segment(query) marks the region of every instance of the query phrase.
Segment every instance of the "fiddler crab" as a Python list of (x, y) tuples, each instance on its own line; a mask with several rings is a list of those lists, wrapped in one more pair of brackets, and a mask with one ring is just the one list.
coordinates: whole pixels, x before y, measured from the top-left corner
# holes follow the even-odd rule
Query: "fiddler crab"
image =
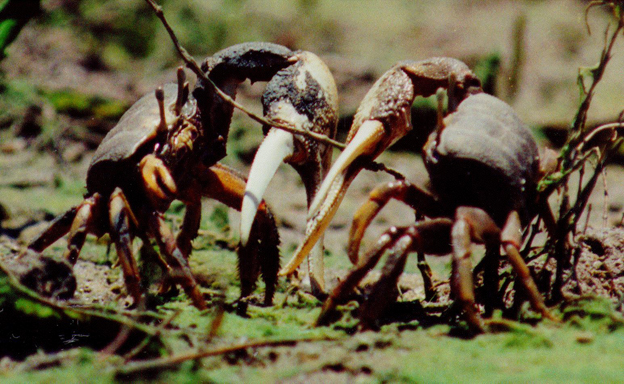
[[(347, 139), (348, 145), (330, 169), (310, 207), (309, 229), (303, 242), (280, 274), (287, 275), (293, 273), (330, 223), (350, 184), (362, 169), (387, 148), (412, 129), (410, 109), (415, 97), (435, 95), (439, 88), (446, 90), (448, 97), (448, 114), (443, 118), (440, 108), (437, 128), (429, 137), (423, 151), (424, 162), (429, 175), (429, 183), (418, 185), (399, 179), (374, 188), (366, 201), (355, 214), (349, 237), (348, 256), (355, 266), (328, 296), (316, 325), (328, 324), (333, 317), (337, 305), (343, 302), (385, 253), (389, 254), (378, 281), (359, 311), (361, 328), (374, 328), (383, 311), (397, 298), (397, 281), (403, 271), (409, 251), (434, 255), (452, 254), (451, 291), (471, 329), (479, 333), (487, 329), (475, 301), (471, 260), (471, 247), (473, 243), (485, 244), (487, 257), (493, 258), (494, 290), (498, 285), (498, 261), (502, 247), (534, 309), (546, 318), (555, 319), (549, 312), (519, 251), (522, 244), (522, 230), (546, 205), (538, 202), (537, 183), (554, 162), (541, 162), (538, 148), (530, 130), (506, 103), (497, 98), (482, 92), (480, 82), (463, 62), (450, 58), (434, 58), (423, 61), (405, 61), (397, 64), (379, 79), (365, 97), (357, 111)], [(389, 228), (370, 250), (360, 257), (359, 250), (364, 232), (376, 215), (392, 198), (401, 201), (414, 209), (423, 219), (410, 226)]]
[[(337, 93), (333, 79), (324, 63), (314, 54), (268, 43), (243, 43), (220, 51), (203, 62), (201, 70), (214, 84), (199, 80), (191, 92), (182, 67), (178, 71), (178, 84), (167, 84), (137, 101), (106, 136), (96, 151), (88, 169), (86, 181), (87, 192), (82, 203), (59, 216), (29, 245), (30, 249), (41, 252), (68, 232), (68, 246), (63, 257), (73, 265), (77, 260), (87, 234), (102, 235), (109, 234), (115, 245), (128, 292), (137, 304), (145, 297), (132, 250), (133, 238), (138, 237), (148, 246), (154, 241), (163, 255), (158, 258), (168, 277), (162, 287), (179, 283), (197, 308), (206, 309), (206, 303), (188, 263), (192, 240), (197, 236), (200, 222), (202, 197), (209, 197), (237, 210), (244, 209), (242, 241), (238, 251), (242, 300), (250, 295), (260, 273), (265, 283), (265, 305), (272, 304), (279, 267), (279, 239), (274, 218), (262, 198), (266, 185), (282, 160), (292, 165), (302, 176), (310, 201), (329, 165), (329, 147), (289, 133), (265, 127), (266, 137), (252, 166), (249, 185), (240, 173), (218, 162), (226, 156), (226, 144), (234, 106), (215, 92), (214, 85), (234, 99), (239, 84), (246, 80), (268, 82), (262, 99), (265, 115), (282, 123), (334, 137), (337, 119)], [(182, 225), (176, 237), (162, 216), (173, 200), (182, 201), (186, 208)]]

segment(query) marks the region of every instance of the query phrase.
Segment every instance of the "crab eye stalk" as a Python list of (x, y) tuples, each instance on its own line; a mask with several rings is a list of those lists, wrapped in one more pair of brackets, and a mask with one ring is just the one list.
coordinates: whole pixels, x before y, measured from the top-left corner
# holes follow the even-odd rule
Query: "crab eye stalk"
[(165, 114), (164, 97), (165, 99), (164, 91), (162, 87), (158, 87), (155, 91), (155, 96), (157, 100), (159, 110), (160, 122), (158, 128), (158, 132), (163, 132), (167, 131), (167, 124)]
[(175, 114), (179, 116), (183, 106), (186, 102), (188, 98), (189, 90), (189, 85), (186, 81), (186, 75), (183, 67), (178, 67), (177, 72), (177, 79), (178, 89), (175, 107)]

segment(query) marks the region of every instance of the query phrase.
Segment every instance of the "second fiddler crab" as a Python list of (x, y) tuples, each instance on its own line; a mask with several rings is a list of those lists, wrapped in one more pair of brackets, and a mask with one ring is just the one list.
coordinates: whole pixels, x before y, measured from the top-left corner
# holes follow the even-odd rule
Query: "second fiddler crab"
[[(415, 252), (436, 255), (452, 254), (451, 291), (471, 329), (479, 333), (486, 329), (475, 301), (471, 260), (471, 244), (484, 243), (489, 264), (484, 282), (489, 290), (497, 290), (500, 251), (502, 247), (534, 309), (544, 317), (554, 319), (548, 310), (519, 251), (522, 244), (522, 230), (539, 212), (550, 210), (537, 194), (537, 184), (541, 177), (552, 170), (555, 163), (550, 159), (542, 161), (535, 141), (529, 129), (506, 103), (495, 97), (484, 93), (477, 78), (463, 62), (450, 58), (433, 58), (428, 60), (400, 62), (382, 76), (367, 94), (355, 115), (347, 140), (348, 145), (329, 171), (310, 208), (311, 229), (291, 260), (280, 273), (287, 276), (293, 272), (329, 224), (353, 179), (382, 152), (412, 129), (410, 109), (416, 96), (433, 96), (440, 89), (447, 90), (448, 114), (443, 118), (440, 105), (438, 123), (423, 149), (423, 157), (430, 181), (418, 185), (401, 179), (381, 185), (373, 189), (368, 199), (355, 214), (349, 237), (348, 255), (354, 267), (329, 295), (317, 321), (318, 326), (330, 322), (337, 305), (346, 300), (352, 291), (387, 251), (388, 257), (379, 280), (359, 311), (362, 328), (375, 327), (383, 312), (398, 296), (397, 281), (403, 270), (408, 253)], [(411, 226), (389, 228), (362, 258), (358, 253), (365, 229), (390, 199), (396, 199), (413, 208), (420, 219)]]
[[(146, 95), (133, 105), (106, 136), (96, 151), (87, 172), (87, 193), (83, 202), (55, 219), (50, 226), (29, 245), (30, 249), (40, 252), (69, 232), (68, 247), (64, 256), (69, 263), (75, 264), (88, 233), (98, 236), (108, 233), (115, 245), (127, 288), (136, 303), (141, 301), (144, 294), (132, 248), (133, 238), (140, 237), (146, 245), (156, 242), (163, 256), (158, 259), (169, 277), (163, 288), (179, 282), (198, 309), (206, 308), (206, 303), (189, 266), (188, 257), (191, 252), (191, 241), (198, 235), (202, 197), (210, 197), (238, 210), (243, 206), (248, 215), (243, 220), (244, 233), (238, 253), (242, 300), (250, 295), (260, 272), (265, 282), (265, 304), (272, 304), (279, 267), (279, 238), (273, 216), (262, 199), (264, 189), (281, 160), (291, 163), (302, 176), (309, 194), (314, 192), (329, 164), (327, 156), (329, 147), (298, 135), (265, 127), (267, 138), (261, 146), (264, 152), (280, 154), (275, 162), (275, 156), (259, 156), (253, 164), (250, 179), (259, 180), (264, 187), (248, 186), (244, 176), (219, 162), (226, 154), (226, 144), (234, 106), (232, 100), (226, 100), (219, 92), (233, 99), (240, 83), (244, 81), (268, 81), (263, 98), (265, 116), (287, 126), (303, 129), (332, 137), (335, 133), (337, 117), (337, 95), (333, 79), (323, 62), (311, 52), (297, 51), (272, 43), (243, 43), (222, 50), (205, 60), (196, 86), (191, 91), (182, 68), (178, 69), (178, 82), (158, 88), (155, 93)], [(186, 206), (182, 227), (175, 238), (162, 216), (173, 200), (181, 200)], [(266, 161), (271, 163), (271, 172), (262, 169)]]

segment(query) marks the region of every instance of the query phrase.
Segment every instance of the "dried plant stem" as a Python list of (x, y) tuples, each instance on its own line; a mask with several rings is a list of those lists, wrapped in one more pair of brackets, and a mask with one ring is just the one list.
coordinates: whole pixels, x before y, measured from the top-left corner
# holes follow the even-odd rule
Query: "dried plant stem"
[[(557, 189), (560, 193), (560, 201), (558, 205), (558, 216), (552, 229), (548, 228), (549, 236), (544, 248), (549, 250), (549, 258), (557, 260), (555, 280), (550, 290), (552, 300), (556, 302), (562, 298), (561, 290), (564, 283), (564, 272), (570, 268), (574, 252), (572, 242), (577, 231), (577, 225), (587, 206), (589, 198), (610, 156), (619, 147), (618, 133), (624, 126), (621, 122), (611, 123), (588, 129), (586, 127), (587, 115), (597, 86), (601, 81), (611, 56), (616, 39), (624, 29), (624, 20), (621, 1), (594, 1), (589, 4), (586, 10), (586, 24), (588, 9), (597, 6), (606, 6), (611, 8), (616, 22), (615, 29), (609, 26), (605, 29), (603, 49), (598, 64), (593, 67), (579, 70), (578, 80), (581, 96), (578, 110), (570, 126), (570, 136), (560, 153), (560, 171), (545, 178), (540, 184), (541, 194), (545, 200)], [(569, 181), (571, 174), (578, 171), (579, 178), (574, 200), (570, 195)], [(596, 162), (588, 174), (588, 180), (584, 180), (587, 163), (591, 158)], [(591, 85), (585, 86), (587, 81), (591, 81)]]
[(299, 342), (328, 341), (333, 339), (326, 337), (320, 338), (308, 338), (294, 339), (272, 340), (262, 340), (249, 342), (241, 344), (233, 345), (207, 350), (186, 353), (157, 359), (126, 363), (122, 366), (117, 368), (117, 373), (122, 374), (130, 374), (153, 369), (161, 369), (175, 366), (186, 361), (196, 360), (207, 357), (221, 355), (250, 348), (287, 346), (292, 346)]

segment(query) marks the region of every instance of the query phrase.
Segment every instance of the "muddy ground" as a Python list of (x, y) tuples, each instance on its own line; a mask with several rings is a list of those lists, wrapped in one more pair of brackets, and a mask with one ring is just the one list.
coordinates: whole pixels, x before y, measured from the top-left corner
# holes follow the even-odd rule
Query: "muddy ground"
[[(1, 347), (0, 374), (7, 380), (50, 380), (76, 382), (107, 380), (309, 382), (516, 382), (537, 381), (552, 382), (621, 381), (624, 358), (622, 320), (624, 298), (623, 225), (624, 214), (624, 172), (616, 157), (596, 186), (574, 242), (579, 251), (573, 276), (564, 287), (566, 301), (552, 309), (565, 323), (539, 322), (524, 313), (517, 322), (495, 316), (501, 332), (467, 339), (464, 324), (444, 320), (434, 308), (448, 304), (449, 257), (428, 259), (441, 297), (439, 303), (424, 303), (423, 282), (414, 259), (409, 261), (399, 285), (401, 296), (392, 321), (377, 332), (356, 333), (348, 306), (343, 319), (331, 328), (312, 328), (322, 304), (305, 292), (281, 280), (274, 309), (251, 305), (249, 318), (238, 317), (230, 306), (238, 294), (235, 250), (238, 239), (238, 213), (207, 200), (203, 208), (202, 225), (190, 263), (213, 307), (200, 314), (184, 296), (163, 298), (142, 321), (155, 333), (136, 359), (125, 358), (134, 341), (110, 355), (112, 338), (94, 328), (70, 330), (55, 347), (39, 346), (22, 355)], [(583, 1), (443, 1), (408, 2), (254, 1), (234, 2), (166, 2), (164, 8), (181, 40), (198, 59), (240, 41), (265, 40), (315, 52), (325, 60), (335, 76), (341, 99), (340, 137), (343, 141), (352, 115), (371, 84), (396, 61), (444, 55), (459, 58), (476, 68), (498, 59), (501, 65), (491, 72), (493, 92), (510, 103), (535, 132), (542, 146), (558, 148), (578, 106), (577, 68), (596, 64), (603, 46), (604, 32), (610, 16), (603, 8), (590, 11), (591, 36), (586, 31)], [(13, 271), (23, 246), (44, 229), (52, 218), (81, 202), (87, 168), (99, 141), (133, 102), (162, 83), (172, 81), (179, 61), (162, 27), (141, 1), (84, 1), (60, 0), (42, 2), (42, 14), (25, 26), (0, 65), (3, 75), (0, 122), (0, 263)], [(89, 238), (73, 271), (78, 284), (72, 306), (96, 311), (106, 308), (123, 318), (132, 300), (127, 297), (114, 251), (106, 239)], [(283, 165), (265, 196), (280, 226), (282, 264), (288, 259), (305, 234), (305, 192), (296, 172)], [(325, 236), (328, 285), (333, 287), (351, 266), (346, 256), (346, 241), (353, 214), (375, 185), (393, 179), (387, 174), (365, 171), (355, 180)], [(624, 107), (624, 39), (620, 39), (589, 111), (588, 126), (616, 120)], [(237, 112), (224, 162), (246, 173), (262, 136), (259, 125)], [(417, 150), (425, 135), (417, 133), (378, 159), (418, 183), (427, 177)], [(364, 246), (371, 245), (388, 226), (413, 223), (414, 212), (392, 201), (368, 229)], [(166, 357), (256, 342), (311, 339), (286, 345), (245, 348), (211, 357), (166, 365)], [(243, 85), (238, 100), (259, 113), (262, 84)], [(15, 332), (10, 336), (3, 332), (6, 346), (10, 337), (29, 339), (30, 332), (8, 323), (5, 315), (0, 326)], [(222, 295), (226, 304), (220, 328), (211, 340), (206, 336), (218, 315)], [(174, 229), (181, 225), (181, 207), (175, 204), (166, 215)], [(63, 238), (44, 252), (59, 258), (67, 244)], [(49, 324), (33, 322), (57, 339)], [(154, 367), (140, 366), (140, 360), (157, 359)], [(96, 323), (97, 315), (86, 315), (84, 323)], [(380, 272), (373, 271), (364, 283), (373, 282)], [(531, 265), (540, 271), (543, 258)], [(254, 296), (262, 298), (262, 285)], [(155, 294), (158, 283), (148, 288)]]

